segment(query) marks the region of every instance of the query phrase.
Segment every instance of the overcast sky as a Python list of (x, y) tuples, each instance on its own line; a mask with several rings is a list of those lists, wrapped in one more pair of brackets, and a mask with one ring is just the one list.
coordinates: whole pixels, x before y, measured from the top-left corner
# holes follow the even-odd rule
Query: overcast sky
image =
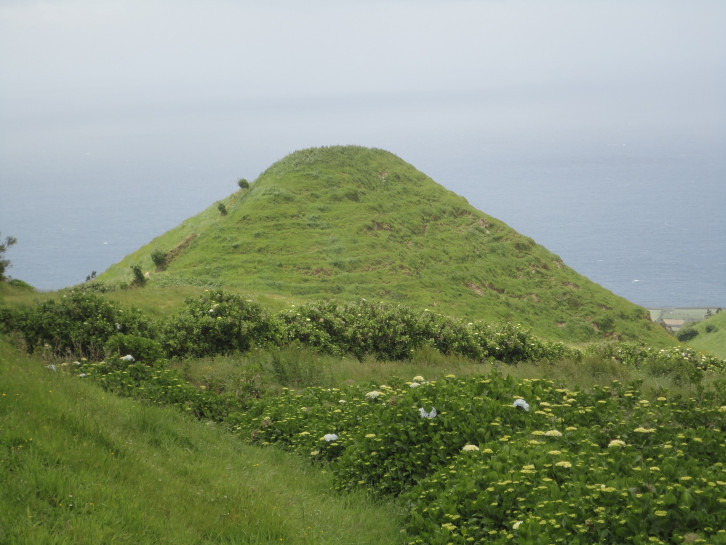
[(98, 270), (233, 190), (237, 177), (253, 178), (273, 162), (296, 149), (329, 144), (359, 144), (384, 148), (397, 154), (488, 213), (507, 212), (490, 206), (471, 173), (493, 162), (630, 147), (644, 154), (668, 141), (672, 149), (724, 149), (726, 137), (726, 0), (423, 0), (399, 1), (267, 0), (258, 2), (223, 0), (0, 0), (0, 231), (18, 236), (14, 274), (25, 276), (25, 252), (42, 252), (43, 237), (53, 245), (51, 233), (39, 233), (36, 225), (62, 223), (73, 233), (86, 229), (79, 217), (92, 209), (106, 218), (97, 243), (123, 238), (110, 218), (118, 207), (134, 205), (136, 230), (127, 229), (124, 245), (100, 259)]
[(432, 101), (518, 101), (527, 96), (543, 101), (586, 102), (599, 100), (606, 111), (629, 107), (636, 123), (641, 115), (652, 122), (674, 107), (668, 117), (702, 115), (718, 102), (723, 123), (723, 94), (726, 75), (726, 3), (720, 0), (494, 1), (421, 0), (401, 1), (297, 1), (71, 0), (38, 1), (0, 0), (0, 111), (3, 123), (24, 127), (33, 122), (94, 121), (134, 117), (159, 119), (288, 107), (295, 108), (301, 104), (346, 107), (349, 103), (364, 102), (372, 107)]

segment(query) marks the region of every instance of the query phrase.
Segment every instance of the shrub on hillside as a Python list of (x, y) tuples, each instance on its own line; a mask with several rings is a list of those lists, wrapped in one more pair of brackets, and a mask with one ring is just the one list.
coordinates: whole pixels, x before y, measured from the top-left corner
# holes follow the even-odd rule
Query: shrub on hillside
[(161, 344), (168, 356), (185, 357), (192, 356), (196, 357), (240, 351), (246, 351), (255, 346), (278, 345), (283, 338), (282, 331), (276, 321), (263, 315), (262, 308), (257, 304), (234, 294), (225, 293), (222, 289), (204, 292), (200, 297), (187, 299), (185, 309), (168, 319), (161, 325)]
[(290, 340), (296, 340), (332, 354), (350, 353), (360, 359), (370, 356), (386, 360), (398, 360), (409, 359), (417, 349), (430, 345), (443, 354), (459, 355), (477, 360), (495, 359), (509, 363), (531, 360), (547, 360), (554, 361), (565, 356), (572, 357), (577, 355), (577, 351), (562, 344), (545, 341), (537, 338), (518, 324), (499, 324), (469, 323), (450, 317), (426, 311), (417, 313), (404, 306), (362, 300), (341, 306), (331, 303), (309, 304), (287, 310), (279, 315)]
[(154, 404), (175, 406), (200, 419), (204, 418), (222, 422), (228, 417), (230, 406), (239, 405), (238, 400), (230, 396), (220, 396), (213, 392), (198, 389), (184, 380), (176, 371), (159, 365), (149, 365), (140, 361), (132, 361), (121, 358), (114, 357), (102, 362), (84, 362), (75, 369), (79, 374), (97, 381), (106, 390), (120, 395), (147, 400)]
[(157, 268), (161, 268), (165, 266), (167, 261), (167, 253), (161, 250), (157, 249), (151, 253), (151, 258), (153, 262), (157, 267)]
[(35, 288), (30, 284), (24, 281), (19, 279), (13, 278), (8, 281), (8, 285), (9, 285), (15, 288), (30, 291), (35, 291)]
[(17, 239), (11, 236), (7, 236), (4, 243), (0, 241), (0, 283), (6, 280), (5, 274), (6, 269), (11, 266), (11, 262), (7, 259), (3, 259), (3, 256), (9, 247), (17, 243)]
[(163, 359), (164, 355), (160, 343), (152, 339), (136, 335), (130, 335), (121, 333), (117, 333), (109, 338), (104, 347), (106, 360), (112, 360), (127, 355), (131, 355), (135, 361), (139, 361), (148, 364), (152, 364)]
[(343, 322), (347, 324), (345, 339), (348, 351), (359, 359), (363, 359), (367, 354), (383, 360), (401, 360), (410, 358), (413, 354), (415, 349), (421, 347), (424, 342), (423, 332), (416, 314), (408, 308), (398, 305), (390, 305), (363, 300), (357, 303), (347, 304), (339, 309), (340, 316)]
[(688, 341), (694, 338), (698, 335), (698, 331), (692, 327), (688, 326), (681, 329), (676, 333), (676, 337), (679, 341), (684, 342)]
[(696, 383), (700, 381), (703, 371), (723, 372), (726, 368), (726, 361), (720, 359), (713, 355), (700, 353), (690, 348), (678, 347), (659, 349), (635, 343), (619, 343), (615, 344), (592, 345), (585, 351), (588, 355), (605, 359), (610, 359), (628, 366), (644, 369), (654, 376), (670, 374), (681, 377), (675, 381)]
[(112, 335), (123, 333), (151, 337), (154, 333), (152, 323), (136, 308), (122, 309), (98, 295), (90, 292), (73, 291), (56, 300), (49, 300), (29, 309), (5, 309), (0, 316), (0, 322), (5, 331), (20, 331), (30, 351), (39, 346), (47, 346), (50, 350), (63, 354), (72, 354), (76, 356), (97, 357), (102, 356), (104, 347)]
[(136, 264), (130, 267), (132, 271), (133, 277), (132, 285), (142, 286), (146, 283), (146, 278), (140, 265)]

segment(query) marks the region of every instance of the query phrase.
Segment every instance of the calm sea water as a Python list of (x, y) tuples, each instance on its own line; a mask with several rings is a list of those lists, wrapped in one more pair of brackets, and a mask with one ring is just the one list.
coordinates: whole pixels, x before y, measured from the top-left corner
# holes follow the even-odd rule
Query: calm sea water
[[(726, 160), (721, 150), (697, 147), (680, 150), (665, 146), (632, 150), (626, 146), (579, 147), (514, 150), (469, 138), (469, 148), (458, 143), (450, 153), (439, 143), (435, 154), (419, 141), (379, 142), (372, 137), (370, 145), (390, 149), (452, 191), (466, 197), (473, 206), (501, 220), (559, 255), (569, 266), (617, 294), (646, 307), (695, 306), (726, 307)], [(182, 148), (162, 154), (133, 150), (123, 155), (87, 144), (83, 154), (76, 148), (37, 152), (37, 157), (7, 162), (2, 168), (3, 197), (0, 207), (1, 236), (15, 235), (19, 242), (6, 253), (14, 266), (7, 272), (46, 291), (80, 283), (93, 271), (101, 272), (143, 244), (236, 190), (235, 181), (242, 176), (252, 180), (274, 161), (303, 146), (292, 141), (277, 148), (255, 148), (245, 154), (233, 149), (206, 149), (197, 142), (194, 152)]]

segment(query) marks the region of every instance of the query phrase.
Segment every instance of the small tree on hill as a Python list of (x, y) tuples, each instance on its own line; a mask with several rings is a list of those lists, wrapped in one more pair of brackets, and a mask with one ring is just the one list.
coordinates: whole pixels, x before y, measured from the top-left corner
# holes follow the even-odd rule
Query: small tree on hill
[(10, 260), (2, 258), (4, 254), (8, 248), (17, 242), (17, 240), (15, 237), (7, 236), (4, 243), (0, 243), (0, 281), (5, 281), (5, 270), (11, 266)]
[(249, 187), (249, 182), (244, 178), (240, 178), (237, 183), (241, 190), (242, 189), (248, 189)]
[(146, 278), (140, 265), (135, 263), (131, 268), (134, 278), (131, 285), (142, 286), (146, 283)]
[(151, 254), (151, 258), (153, 262), (159, 269), (163, 268), (166, 264), (167, 258), (167, 254), (163, 250), (155, 249)]

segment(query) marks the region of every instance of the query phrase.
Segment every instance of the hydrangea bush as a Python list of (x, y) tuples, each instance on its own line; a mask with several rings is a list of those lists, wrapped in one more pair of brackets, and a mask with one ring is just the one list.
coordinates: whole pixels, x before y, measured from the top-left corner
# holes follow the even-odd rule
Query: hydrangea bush
[(615, 343), (591, 346), (584, 351), (561, 343), (539, 339), (520, 325), (511, 323), (497, 324), (464, 321), (425, 310), (418, 313), (404, 306), (363, 300), (341, 305), (331, 302), (295, 306), (273, 315), (267, 315), (259, 305), (238, 295), (216, 289), (187, 300), (183, 310), (157, 323), (152, 322), (135, 309), (123, 309), (97, 294), (87, 291), (74, 291), (57, 301), (50, 300), (30, 309), (17, 309), (0, 306), (0, 331), (19, 331), (30, 349), (46, 345), (57, 353), (81, 356), (99, 356), (113, 335), (121, 334), (148, 338), (160, 344), (165, 358), (198, 357), (245, 351), (259, 347), (279, 347), (294, 343), (337, 356), (351, 354), (361, 360), (367, 357), (397, 361), (411, 358), (417, 349), (431, 348), (443, 354), (461, 356), (479, 361), (496, 360), (512, 364), (524, 361), (556, 362), (566, 358), (579, 362), (585, 356), (609, 360), (643, 369), (652, 376), (668, 375), (680, 384), (698, 384), (706, 371), (723, 371), (726, 367), (723, 360), (683, 347), (656, 349), (632, 343)]
[[(298, 393), (288, 390), (276, 398), (261, 401), (235, 423), (235, 430), (259, 444), (276, 444), (326, 465), (335, 473), (340, 490), (362, 487), (397, 496), (408, 506), (406, 533), (410, 543), (430, 544), (507, 543), (679, 543), (700, 541), (726, 544), (726, 392), (721, 388), (699, 398), (644, 398), (637, 383), (626, 385), (617, 382), (585, 391), (556, 388), (547, 380), (519, 381), (494, 373), (487, 376), (464, 379), (449, 377), (436, 381), (397, 382), (339, 389), (310, 388)], [(326, 441), (326, 434), (335, 434), (335, 441)], [(438, 409), (435, 418), (428, 417), (433, 408)]]

